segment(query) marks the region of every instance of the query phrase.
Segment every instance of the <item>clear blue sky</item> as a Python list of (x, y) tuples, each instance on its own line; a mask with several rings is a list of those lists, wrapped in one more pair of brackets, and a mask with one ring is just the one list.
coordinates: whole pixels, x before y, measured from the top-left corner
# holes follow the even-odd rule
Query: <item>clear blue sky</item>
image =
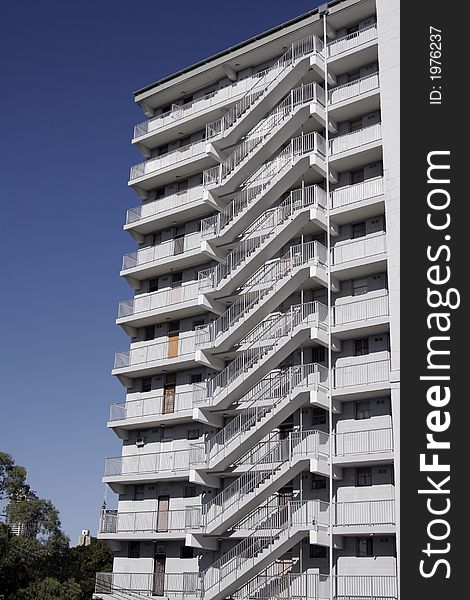
[(318, 1), (238, 0), (234, 3), (211, 0), (165, 2), (118, 0), (26, 0), (22, 2), (2, 1), (0, 9), (1, 103), (1, 193), (2, 295), (0, 450), (11, 453), (18, 463), (28, 468), (30, 483), (41, 497), (50, 498), (60, 511), (63, 527), (74, 545), (81, 528), (96, 529), (104, 491), (101, 479), (105, 457), (120, 454), (119, 439), (105, 427), (110, 403), (124, 399), (124, 388), (110, 376), (114, 351), (127, 347), (127, 337), (114, 323), (118, 300), (132, 297), (132, 290), (118, 277), (121, 255), (133, 249), (133, 241), (122, 230), (126, 208), (138, 204), (137, 196), (126, 187), (129, 166), (142, 160), (129, 143), (134, 123), (144, 120), (144, 114), (134, 105), (132, 91), (317, 6)]

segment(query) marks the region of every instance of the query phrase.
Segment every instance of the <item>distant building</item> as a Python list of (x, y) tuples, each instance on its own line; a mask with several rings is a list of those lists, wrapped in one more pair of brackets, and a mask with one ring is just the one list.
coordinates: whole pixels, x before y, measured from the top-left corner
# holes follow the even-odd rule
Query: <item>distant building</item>
[(33, 490), (25, 489), (23, 493), (19, 495), (16, 500), (12, 500), (6, 508), (6, 523), (10, 528), (13, 534), (19, 536), (27, 537), (32, 539), (36, 538), (38, 530), (37, 523), (14, 522), (11, 517), (11, 510), (13, 505), (21, 501), (31, 501), (39, 498)]
[(77, 546), (86, 546), (90, 545), (91, 541), (91, 537), (90, 530), (88, 529), (83, 529), (79, 537)]

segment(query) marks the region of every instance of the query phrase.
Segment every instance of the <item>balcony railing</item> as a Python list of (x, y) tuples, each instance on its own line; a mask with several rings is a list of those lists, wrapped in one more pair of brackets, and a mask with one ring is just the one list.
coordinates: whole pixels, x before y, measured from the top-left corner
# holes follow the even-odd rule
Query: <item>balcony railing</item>
[(264, 73), (247, 92), (244, 97), (235, 103), (227, 112), (223, 117), (212, 122), (206, 126), (206, 138), (209, 139), (215, 136), (222, 134), (232, 127), (264, 94), (275, 86), (279, 77), (285, 73), (301, 59), (309, 55), (318, 53), (321, 55), (323, 48), (323, 42), (315, 36), (312, 35), (293, 43), (287, 51), (270, 67), (266, 69)]
[(147, 474), (151, 473), (156, 474), (164, 472), (185, 471), (189, 469), (189, 449), (179, 449), (181, 450), (167, 451), (157, 453), (139, 454), (108, 458), (106, 459), (105, 468), (105, 476), (118, 476)]
[(205, 154), (206, 141), (201, 140), (178, 148), (167, 153), (132, 166), (130, 172), (130, 179), (131, 181), (145, 175), (153, 173), (161, 169), (175, 165), (180, 162), (201, 155), (201, 156)]
[(366, 200), (383, 194), (383, 176), (366, 180), (366, 181), (349, 186), (342, 187), (335, 190), (331, 193), (331, 208), (338, 208)]
[(334, 367), (333, 371), (334, 381), (333, 387), (336, 389), (348, 388), (353, 386), (364, 385), (375, 383), (389, 382), (390, 360), (385, 359)]
[(332, 261), (333, 265), (342, 264), (356, 260), (368, 258), (386, 252), (386, 233), (379, 233), (381, 234), (356, 239), (352, 241), (340, 244), (333, 247), (332, 252)]
[(377, 72), (345, 84), (331, 89), (328, 94), (329, 98), (330, 106), (335, 104), (358, 96), (362, 94), (366, 93), (379, 87), (379, 76)]
[(195, 334), (158, 342), (127, 350), (116, 352), (114, 365), (114, 369), (135, 366), (140, 366), (154, 361), (187, 357), (195, 353)]
[(239, 215), (255, 202), (266, 189), (271, 186), (290, 168), (296, 159), (307, 154), (317, 154), (324, 157), (326, 149), (324, 139), (316, 131), (292, 139), (288, 146), (281, 151), (277, 156), (263, 165), (251, 176), (242, 190), (218, 215), (201, 220), (201, 230), (203, 238), (220, 235), (227, 226)]
[(333, 41), (328, 44), (328, 57), (331, 58), (340, 54), (377, 38), (377, 25), (375, 23), (357, 31), (344, 36)]
[(202, 200), (203, 196), (203, 190), (202, 186), (195, 186), (195, 187), (166, 196), (129, 209), (126, 215), (126, 226), (148, 218), (157, 216), (162, 216), (166, 213), (170, 213), (180, 208)]
[(395, 499), (382, 499), (380, 500), (353, 501), (343, 502), (338, 502), (333, 504), (333, 525), (345, 527), (385, 525), (396, 525), (395, 510)]
[(394, 448), (393, 441), (393, 429), (390, 427), (387, 428), (373, 429), (368, 429), (361, 431), (355, 431), (339, 432), (334, 435), (335, 455), (339, 457), (361, 454), (369, 454), (385, 452), (392, 452)]
[(146, 248), (124, 255), (122, 263), (122, 271), (127, 270), (138, 266), (145, 265), (164, 259), (177, 256), (192, 250), (200, 249), (201, 241), (201, 236), (200, 232), (195, 232), (178, 238), (172, 239), (157, 245)]
[(114, 594), (119, 599), (128, 594), (137, 599), (139, 595), (152, 597), (157, 596), (164, 596), (173, 600), (183, 600), (187, 598), (202, 599), (201, 574), (193, 572), (187, 573), (182, 572), (178, 573), (123, 573), (116, 572), (112, 573), (97, 573), (95, 590), (96, 594)]
[(129, 419), (143, 419), (151, 417), (157, 417), (165, 415), (169, 415), (192, 409), (193, 403), (193, 397), (196, 392), (190, 391), (171, 394), (163, 394), (132, 400), (125, 402), (112, 404), (110, 410), (109, 421), (123, 421)]
[(119, 303), (118, 312), (118, 319), (129, 317), (164, 308), (174, 307), (179, 304), (191, 301), (197, 301), (199, 286), (198, 282), (191, 282), (193, 283), (184, 284), (179, 287), (165, 289), (139, 296), (133, 298)]
[(332, 155), (358, 148), (381, 139), (382, 135), (381, 130), (381, 123), (372, 125), (351, 133), (339, 136), (330, 140), (330, 154)]
[(260, 146), (266, 138), (270, 137), (293, 113), (300, 106), (317, 101), (324, 105), (325, 101), (325, 94), (323, 89), (317, 83), (311, 83), (295, 89), (259, 123), (235, 149), (229, 156), (218, 165), (205, 171), (203, 177), (204, 185), (220, 184), (252, 153), (254, 149)]
[(170, 510), (130, 512), (117, 512), (113, 514), (108, 511), (102, 511), (100, 522), (100, 533), (159, 533), (184, 532), (186, 528), (186, 509)]
[(346, 302), (342, 304), (336, 304), (333, 308), (333, 324), (337, 326), (352, 323), (359, 321), (366, 324), (369, 319), (384, 317), (389, 315), (389, 299), (388, 294), (383, 294), (372, 298), (360, 299)]

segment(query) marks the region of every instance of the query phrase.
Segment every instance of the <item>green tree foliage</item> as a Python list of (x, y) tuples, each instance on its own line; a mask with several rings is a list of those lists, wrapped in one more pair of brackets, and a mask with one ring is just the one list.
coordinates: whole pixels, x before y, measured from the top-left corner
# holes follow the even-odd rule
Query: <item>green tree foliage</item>
[(68, 539), (62, 531), (58, 512), (50, 501), (26, 495), (31, 490), (26, 482), (26, 469), (15, 465), (13, 458), (8, 454), (0, 453), (0, 498), (8, 503), (8, 515), (12, 522), (30, 524), (38, 534), (33, 538), (13, 535), (8, 525), (0, 522), (0, 600), (90, 600), (94, 589), (95, 574), (99, 571), (110, 571), (112, 567), (112, 554), (102, 540), (92, 539), (90, 546), (70, 548)]

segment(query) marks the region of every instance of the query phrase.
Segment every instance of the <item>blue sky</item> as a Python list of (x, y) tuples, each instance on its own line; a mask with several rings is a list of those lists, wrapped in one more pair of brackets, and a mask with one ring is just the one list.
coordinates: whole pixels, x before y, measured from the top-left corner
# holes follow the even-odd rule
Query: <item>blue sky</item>
[(18, 463), (28, 468), (30, 483), (41, 497), (50, 498), (60, 511), (63, 525), (74, 545), (82, 527), (96, 530), (104, 489), (101, 480), (105, 457), (120, 454), (119, 440), (105, 426), (110, 403), (124, 399), (124, 388), (110, 376), (114, 352), (129, 345), (126, 336), (114, 323), (118, 300), (132, 297), (132, 290), (117, 276), (122, 254), (133, 249), (133, 241), (122, 230), (126, 208), (139, 204), (137, 197), (126, 185), (129, 166), (142, 160), (129, 143), (133, 125), (146, 117), (133, 103), (132, 91), (319, 5), (319, 1), (239, 0), (234, 4), (213, 0), (166, 2), (133, 2), (122, 0), (59, 0), (11, 2), (3, 2), (0, 9), (1, 102), (2, 142), (0, 151), (2, 210), (0, 238), (2, 246), (2, 309), (0, 450), (11, 453)]

